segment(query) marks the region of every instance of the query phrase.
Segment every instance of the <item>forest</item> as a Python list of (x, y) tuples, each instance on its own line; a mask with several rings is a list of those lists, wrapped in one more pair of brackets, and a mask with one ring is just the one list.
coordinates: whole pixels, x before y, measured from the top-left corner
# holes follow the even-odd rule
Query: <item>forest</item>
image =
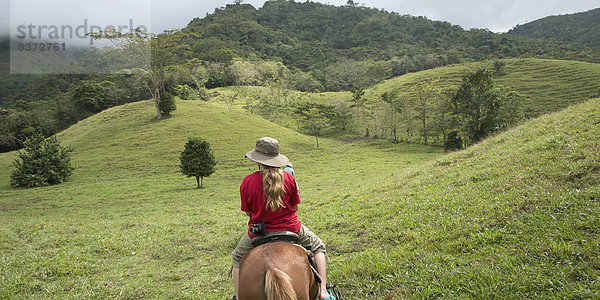
[(572, 14), (556, 16), (551, 16), (521, 25), (517, 25), (507, 33), (517, 35), (533, 38), (552, 39), (585, 45), (591, 47), (600, 48), (600, 8), (583, 12)]

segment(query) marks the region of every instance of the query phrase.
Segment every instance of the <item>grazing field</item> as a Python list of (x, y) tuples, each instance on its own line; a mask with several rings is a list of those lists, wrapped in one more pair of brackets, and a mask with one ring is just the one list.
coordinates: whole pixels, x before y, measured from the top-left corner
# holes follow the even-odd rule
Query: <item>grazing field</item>
[[(228, 111), (211, 103), (180, 101), (171, 118), (159, 121), (153, 119), (153, 103), (145, 101), (111, 109), (78, 123), (58, 136), (60, 143), (73, 146), (72, 160), (77, 167), (70, 180), (58, 186), (30, 189), (10, 189), (9, 179), (14, 153), (0, 154), (0, 281), (0, 298), (46, 297), (59, 299), (88, 297), (105, 298), (179, 298), (222, 299), (233, 294), (233, 283), (227, 276), (231, 259), (230, 253), (245, 230), (247, 219), (239, 208), (239, 185), (244, 176), (256, 170), (256, 165), (243, 157), (246, 151), (253, 149), (256, 139), (265, 136), (273, 136), (280, 140), (282, 152), (289, 156), (295, 165), (303, 203), (299, 214), (302, 221), (310, 227), (323, 228), (331, 211), (321, 208), (328, 202), (377, 185), (381, 177), (394, 177), (406, 167), (424, 162), (441, 155), (441, 148), (412, 145), (393, 145), (383, 141), (363, 141), (344, 143), (324, 139), (317, 150), (314, 139), (246, 114)], [(209, 141), (218, 161), (217, 170), (211, 177), (204, 179), (204, 189), (196, 189), (195, 179), (187, 178), (178, 172), (179, 156), (189, 136), (201, 136)], [(332, 232), (318, 232), (324, 239), (332, 244), (332, 265), (337, 260)]]
[[(14, 153), (0, 154), (0, 298), (181, 298), (222, 299), (233, 295), (233, 282), (227, 278), (232, 252), (248, 221), (239, 210), (239, 182), (257, 167), (243, 157), (259, 137), (272, 136), (280, 140), (282, 152), (290, 157), (295, 166), (301, 194), (300, 219), (327, 243), (330, 258), (328, 279), (339, 286), (348, 299), (380, 299), (390, 292), (401, 298), (600, 298), (600, 99), (596, 99), (560, 112), (531, 120), (519, 127), (486, 140), (466, 150), (444, 155), (439, 147), (395, 144), (382, 140), (337, 141), (324, 139), (317, 150), (313, 138), (246, 114), (201, 101), (180, 101), (171, 119), (153, 120), (153, 104), (147, 101), (112, 108), (75, 125), (58, 136), (59, 141), (74, 148), (72, 159), (77, 168), (70, 180), (58, 186), (30, 189), (10, 189), (8, 181)], [(196, 189), (195, 181), (178, 173), (178, 157), (189, 136), (200, 136), (210, 141), (218, 162), (216, 173), (204, 180), (204, 189)]]

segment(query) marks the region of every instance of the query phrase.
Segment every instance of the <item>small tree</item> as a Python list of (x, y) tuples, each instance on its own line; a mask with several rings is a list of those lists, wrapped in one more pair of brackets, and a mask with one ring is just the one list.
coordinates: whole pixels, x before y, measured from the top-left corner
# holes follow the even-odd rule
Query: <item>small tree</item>
[(402, 104), (398, 98), (398, 90), (394, 90), (389, 92), (384, 92), (381, 96), (382, 100), (390, 105), (390, 128), (392, 132), (393, 136), (393, 142), (398, 144), (398, 139), (397, 132), (398, 126), (399, 114), (402, 110)]
[(182, 85), (178, 85), (175, 89), (176, 94), (182, 99), (187, 100), (196, 100), (200, 98), (199, 92), (195, 89), (186, 84)]
[[(108, 39), (117, 49), (103, 52), (109, 62), (115, 62), (113, 67), (118, 69), (109, 71), (119, 71), (122, 69), (134, 69), (138, 71), (142, 71), (147, 77), (146, 85), (153, 99), (158, 120), (162, 118), (163, 112), (161, 106), (161, 101), (170, 101), (165, 99), (163, 92), (170, 90), (167, 86), (167, 71), (172, 70), (168, 67), (179, 64), (183, 57), (187, 57), (192, 51), (191, 46), (185, 41), (190, 39), (199, 38), (196, 34), (179, 30), (167, 30), (158, 35), (146, 32), (138, 27), (127, 33), (123, 33), (110, 29), (106, 32), (96, 32), (88, 33), (88, 35), (96, 39)], [(121, 62), (122, 59), (126, 62), (123, 66)], [(162, 107), (171, 107), (168, 105), (163, 105)]]
[(210, 148), (210, 144), (204, 139), (191, 136), (185, 146), (185, 150), (181, 154), (180, 158), (181, 164), (181, 172), (188, 177), (195, 177), (199, 188), (201, 188), (203, 184), (203, 177), (209, 177), (215, 170), (216, 160), (215, 162), (214, 156)]
[(501, 75), (503, 70), (505, 66), (505, 62), (497, 59), (497, 60), (493, 61), (495, 62), (493, 63), (496, 74)]
[(478, 142), (493, 133), (516, 124), (523, 119), (522, 104), (525, 98), (510, 89), (495, 86), (491, 73), (484, 69), (480, 69), (474, 73), (471, 73), (464, 77), (463, 82), (453, 98), (452, 102), (454, 109), (454, 113), (459, 119), (462, 124), (463, 137), (468, 141), (474, 143)]
[(17, 168), (11, 175), (11, 187), (37, 187), (58, 184), (63, 182), (72, 173), (73, 167), (70, 162), (70, 157), (69, 153), (73, 150), (61, 146), (54, 136), (45, 140), (42, 134), (37, 133), (24, 141), (24, 152), (19, 152), (18, 156), (21, 160), (15, 160), (13, 165)]
[(437, 92), (432, 82), (422, 82), (417, 85), (416, 91), (415, 106), (418, 115), (418, 119), (421, 121), (422, 127), (421, 131), (423, 143), (428, 145), (428, 136), (429, 136), (427, 119), (428, 121), (428, 115), (432, 110), (432, 103), (437, 97)]
[[(452, 114), (452, 104), (451, 100), (456, 92), (451, 88), (442, 89), (439, 93), (439, 96), (436, 100), (433, 105), (434, 118), (435, 126), (442, 135), (442, 142), (445, 146), (448, 140), (448, 130), (452, 127), (455, 120)], [(462, 146), (462, 140), (461, 143)]]
[(496, 127), (495, 121), (500, 107), (498, 100), (498, 94), (494, 92), (494, 84), (491, 73), (485, 69), (481, 68), (474, 73), (470, 73), (463, 78), (463, 82), (452, 100), (455, 114), (459, 117), (462, 124), (462, 129), (469, 141), (475, 143), (480, 141), (494, 131)]
[[(364, 126), (366, 122), (365, 121), (365, 114), (366, 98), (364, 98), (364, 94), (365, 94), (364, 88), (360, 87), (353, 89), (351, 103), (351, 107), (356, 108), (358, 112), (360, 122)], [(366, 134), (368, 137), (368, 127), (366, 130)], [(361, 128), (359, 128), (359, 133), (361, 130)]]
[(462, 139), (457, 131), (453, 131), (449, 133), (447, 138), (444, 143), (444, 150), (445, 152), (449, 152), (462, 149), (463, 145), (463, 143)]
[(331, 127), (331, 120), (335, 117), (334, 106), (313, 102), (300, 102), (295, 105), (294, 109), (294, 113), (300, 123), (309, 131), (311, 135), (315, 136), (317, 148), (319, 148), (319, 141), (318, 139), (322, 132)]
[(176, 106), (173, 94), (166, 92), (162, 94), (160, 103), (159, 104), (160, 111), (162, 115), (166, 116), (170, 116), (170, 113), (175, 110), (176, 110)]

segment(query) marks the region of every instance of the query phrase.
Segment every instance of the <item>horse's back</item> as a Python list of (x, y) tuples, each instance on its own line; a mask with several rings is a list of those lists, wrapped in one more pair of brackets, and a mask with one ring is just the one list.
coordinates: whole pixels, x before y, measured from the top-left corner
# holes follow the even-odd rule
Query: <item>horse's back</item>
[[(266, 299), (265, 288), (265, 284), (275, 282), (275, 283), (288, 281), (295, 294), (295, 298), (290, 299), (303, 299), (310, 300), (310, 296), (315, 294), (318, 288), (309, 265), (308, 258), (305, 250), (299, 246), (290, 243), (282, 242), (275, 242), (262, 245), (255, 248), (248, 252), (242, 259), (240, 266), (240, 271), (239, 300), (245, 300)], [(280, 292), (274, 299), (286, 299), (279, 297), (285, 293)], [(269, 280), (271, 282), (266, 282), (265, 278)]]

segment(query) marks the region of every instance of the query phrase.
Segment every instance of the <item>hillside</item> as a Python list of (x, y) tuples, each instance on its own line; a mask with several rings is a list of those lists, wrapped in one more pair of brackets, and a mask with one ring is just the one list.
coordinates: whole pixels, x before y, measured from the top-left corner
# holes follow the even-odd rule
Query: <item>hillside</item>
[[(451, 154), (426, 164), (401, 171), (397, 176), (382, 178), (377, 187), (362, 188), (359, 192), (346, 194), (344, 200), (329, 198), (323, 209), (328, 212), (323, 218), (323, 228), (336, 237), (331, 247), (337, 252), (331, 275), (354, 295), (354, 299), (381, 299), (388, 291), (394, 291), (402, 298), (423, 298), (490, 299), (513, 298), (525, 299), (576, 298), (587, 299), (598, 298), (600, 289), (600, 163), (600, 99), (596, 99), (563, 111), (532, 120), (517, 128), (489, 139), (467, 150)], [(336, 207), (343, 206), (344, 214), (339, 214)]]
[[(71, 179), (62, 185), (32, 189), (9, 189), (7, 181), (13, 153), (0, 154), (0, 227), (0, 297), (97, 298), (190, 298), (213, 299), (231, 296), (233, 287), (226, 274), (230, 263), (230, 253), (244, 229), (245, 219), (239, 211), (238, 189), (240, 179), (256, 167), (242, 156), (259, 136), (270, 135), (278, 137), (283, 151), (294, 161), (303, 200), (299, 218), (326, 241), (330, 254), (329, 279), (343, 290), (348, 299), (379, 299), (390, 291), (400, 298), (597, 298), (600, 269), (600, 203), (600, 98), (532, 120), (517, 128), (484, 141), (467, 150), (442, 156), (438, 148), (412, 145), (393, 145), (383, 141), (342, 143), (324, 139), (322, 148), (316, 150), (313, 139), (244, 113), (228, 111), (210, 103), (182, 101), (171, 119), (152, 121), (152, 104), (146, 101), (113, 108), (81, 122), (59, 135), (60, 142), (74, 146), (73, 161), (79, 166)], [(199, 135), (210, 140), (218, 160), (217, 172), (205, 180), (205, 189), (195, 189), (195, 183), (177, 173), (178, 155), (188, 136)]]
[(584, 45), (591, 47), (600, 48), (600, 7), (589, 11), (570, 14), (546, 17), (532, 22), (517, 26), (509, 31), (508, 34), (524, 36), (531, 38), (554, 39)]
[(309, 71), (330, 91), (344, 87), (326, 84), (327, 77), (335, 75), (335, 69), (345, 65), (334, 65), (343, 60), (366, 61), (386, 61), (390, 63), (392, 76), (449, 64), (495, 58), (534, 57), (595, 61), (599, 58), (597, 50), (557, 41), (524, 38), (516, 35), (495, 34), (486, 30), (465, 30), (458, 26), (447, 23), (360, 6), (348, 5), (339, 7), (312, 2), (299, 2), (279, 0), (266, 2), (263, 7), (257, 9), (248, 4), (226, 6), (205, 17), (192, 20), (184, 30), (200, 34), (204, 38), (195, 47), (196, 55), (203, 60), (224, 62), (237, 55), (244, 57), (255, 55), (262, 58), (280, 60), (287, 66)]
[[(579, 62), (541, 59), (506, 59), (501, 61), (504, 65), (500, 72), (493, 71), (495, 83), (512, 89), (525, 97), (523, 108), (526, 117), (531, 118), (561, 110), (572, 105), (578, 104), (600, 95), (600, 64)], [(332, 106), (333, 111), (340, 113), (349, 112), (353, 114), (344, 136), (361, 131), (358, 128), (359, 117), (356, 108), (352, 108), (352, 92), (306, 93), (288, 90), (280, 90), (270, 87), (257, 87), (239, 86), (214, 89), (210, 101), (226, 107), (230, 106), (234, 111), (245, 111), (260, 115), (286, 127), (296, 130), (303, 130), (293, 115), (293, 104), (304, 101), (312, 101)], [(482, 67), (493, 70), (495, 61), (486, 61), (482, 62), (452, 65), (408, 74), (391, 79), (365, 89), (367, 123), (374, 134), (380, 137), (391, 137), (386, 112), (390, 107), (380, 99), (384, 92), (396, 91), (408, 99), (414, 98), (418, 86), (423, 83), (430, 84), (432, 89), (443, 94), (445, 90), (456, 90), (460, 85), (464, 76)], [(280, 106), (273, 109), (277, 113), (264, 113), (260, 104), (266, 103), (265, 99), (280, 102)], [(435, 124), (436, 118), (435, 106), (431, 105), (427, 121), (431, 124)], [(440, 140), (442, 133), (432, 125), (430, 131), (431, 137)], [(413, 119), (413, 130), (420, 130), (417, 118), (418, 112), (412, 111)], [(405, 120), (398, 120), (398, 128), (404, 132), (407, 126)], [(339, 135), (335, 127), (322, 133)]]
[[(70, 179), (62, 185), (32, 189), (11, 189), (8, 183), (15, 152), (0, 154), (0, 298), (31, 297), (66, 298), (181, 298), (222, 299), (232, 294), (233, 284), (227, 277), (232, 252), (248, 221), (239, 209), (239, 184), (244, 176), (256, 170), (256, 165), (244, 158), (244, 154), (253, 148), (257, 138), (270, 135), (280, 140), (282, 152), (289, 156), (295, 165), (303, 203), (300, 216), (304, 223), (314, 225), (315, 212), (324, 204), (324, 195), (334, 196), (353, 191), (358, 180), (374, 186), (382, 175), (390, 176), (402, 168), (441, 156), (441, 148), (412, 145), (395, 146), (385, 142), (342, 143), (324, 139), (320, 140), (321, 148), (316, 149), (314, 139), (241, 112), (230, 112), (218, 106), (200, 101), (178, 101), (178, 108), (169, 119), (155, 121), (153, 104), (148, 100), (112, 108), (80, 122), (58, 135), (60, 143), (73, 146), (72, 162), (78, 167)], [(179, 156), (189, 136), (201, 136), (209, 141), (218, 162), (215, 173), (204, 181), (204, 189), (196, 189), (196, 181), (179, 174)], [(343, 179), (331, 174), (344, 174)]]
[[(600, 96), (600, 64), (587, 63), (568, 61), (537, 59), (504, 59), (505, 65), (499, 74), (494, 75), (495, 82), (513, 89), (526, 97), (528, 101), (524, 105), (525, 114), (529, 117), (535, 117), (548, 113), (559, 111), (571, 105), (580, 103), (589, 99)], [(463, 76), (469, 72), (473, 72), (480, 67), (484, 67), (493, 70), (493, 61), (455, 65), (409, 74), (391, 79), (374, 86), (366, 91), (366, 96), (375, 99), (385, 92), (394, 89), (408, 92), (417, 84), (421, 82), (433, 82), (438, 88), (457, 87), (461, 85)]]

